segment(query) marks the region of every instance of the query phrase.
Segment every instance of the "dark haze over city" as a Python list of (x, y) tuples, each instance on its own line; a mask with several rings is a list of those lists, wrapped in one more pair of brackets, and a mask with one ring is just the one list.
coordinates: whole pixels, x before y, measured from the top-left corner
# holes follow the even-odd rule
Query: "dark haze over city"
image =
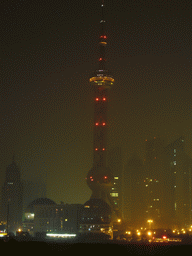
[[(0, 131), (0, 137), (1, 187), (4, 181), (6, 166), (12, 162), (13, 153), (21, 172), (22, 179), (43, 180), (47, 185), (47, 196), (57, 202), (63, 201), (67, 203), (84, 203), (91, 196), (91, 191), (86, 184), (85, 180), (88, 170), (92, 167), (93, 147), (93, 90), (90, 86), (89, 79), (91, 74), (98, 66), (98, 47), (100, 8), (100, 1), (59, 1), (20, 1), (1, 1), (1, 45), (2, 67)], [(191, 45), (192, 39), (192, 1), (126, 1), (106, 0), (106, 34), (108, 38), (107, 59), (107, 68), (113, 72), (115, 84), (110, 93), (109, 102), (109, 120), (108, 149), (117, 146), (122, 147), (122, 157), (124, 165), (135, 151), (143, 161), (145, 156), (144, 145), (145, 139), (162, 136), (169, 143), (183, 135), (185, 139), (186, 152), (192, 157), (191, 87), (192, 77), (191, 73), (192, 61)]]

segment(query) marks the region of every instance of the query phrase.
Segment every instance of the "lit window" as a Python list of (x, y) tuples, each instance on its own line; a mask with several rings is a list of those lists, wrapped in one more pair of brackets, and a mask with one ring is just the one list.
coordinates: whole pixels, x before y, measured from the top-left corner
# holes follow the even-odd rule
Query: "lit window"
[(173, 164), (176, 165), (176, 161), (173, 161)]
[(113, 197), (118, 197), (118, 193), (115, 193), (113, 192), (109, 194)]
[(68, 221), (68, 219), (65, 219), (65, 221)]
[(114, 179), (119, 179), (119, 177), (114, 177)]
[(174, 149), (174, 153), (176, 153), (176, 149)]

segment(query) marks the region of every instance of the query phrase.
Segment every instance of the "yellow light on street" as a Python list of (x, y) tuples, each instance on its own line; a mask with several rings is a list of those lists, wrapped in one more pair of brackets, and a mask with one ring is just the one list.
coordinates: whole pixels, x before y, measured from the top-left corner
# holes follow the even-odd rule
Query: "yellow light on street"
[(131, 231), (126, 231), (126, 234), (130, 235), (131, 233)]
[(117, 219), (117, 222), (120, 223), (121, 221), (121, 219)]
[(148, 231), (147, 235), (148, 233), (148, 236), (150, 236), (152, 235), (152, 232)]
[(150, 219), (146, 221), (149, 223), (153, 223), (153, 221), (154, 220)]
[(137, 232), (137, 235), (140, 236), (141, 234), (141, 232)]

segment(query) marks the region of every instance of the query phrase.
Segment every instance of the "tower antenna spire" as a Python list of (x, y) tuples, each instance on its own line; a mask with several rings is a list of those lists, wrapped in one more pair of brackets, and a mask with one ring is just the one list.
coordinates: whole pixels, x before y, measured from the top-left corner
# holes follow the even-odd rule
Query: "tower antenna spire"
[(105, 34), (105, 28), (104, 30), (105, 22), (106, 22), (104, 16), (104, 0), (102, 0), (101, 7), (101, 14), (100, 27), (101, 25), (100, 34), (100, 38), (99, 42), (100, 50), (99, 67), (99, 70), (105, 70), (105, 61), (106, 63), (105, 54), (105, 48), (107, 44), (106, 40), (107, 38)]

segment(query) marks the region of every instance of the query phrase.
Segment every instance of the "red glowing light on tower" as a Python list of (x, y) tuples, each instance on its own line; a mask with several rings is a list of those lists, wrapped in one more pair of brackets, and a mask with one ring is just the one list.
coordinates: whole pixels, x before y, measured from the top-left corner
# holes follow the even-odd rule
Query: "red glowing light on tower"
[(105, 151), (105, 148), (101, 149), (104, 151)]
[(96, 101), (99, 101), (99, 98), (96, 98)]
[(98, 148), (95, 148), (95, 151), (98, 151)]
[(104, 126), (107, 124), (104, 122), (101, 124)]
[(99, 124), (97, 121), (95, 125), (98, 126)]
[(106, 101), (106, 98), (104, 96), (103, 101)]
[(104, 176), (104, 179), (107, 179), (107, 176)]
[(99, 58), (99, 61), (102, 61), (103, 59), (104, 58)]

